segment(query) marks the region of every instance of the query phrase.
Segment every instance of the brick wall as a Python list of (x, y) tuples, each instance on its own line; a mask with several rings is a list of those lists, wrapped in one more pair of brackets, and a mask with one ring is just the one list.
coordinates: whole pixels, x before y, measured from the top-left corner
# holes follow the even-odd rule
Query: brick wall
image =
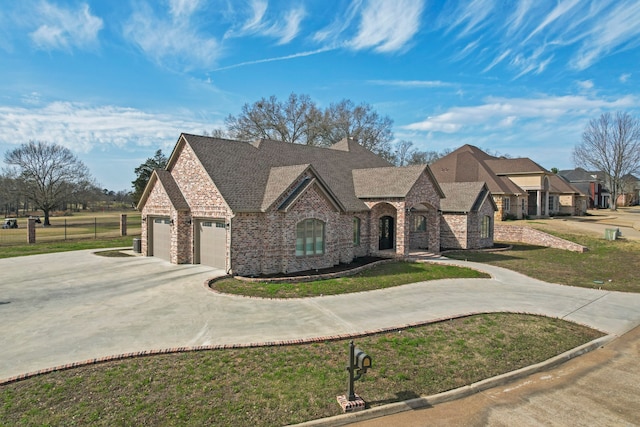
[(149, 238), (148, 227), (152, 226), (152, 220), (151, 216), (171, 217), (172, 211), (171, 203), (160, 182), (156, 181), (141, 212), (143, 220), (141, 231), (141, 247), (143, 255), (148, 256), (149, 254)]
[[(407, 195), (405, 199), (405, 207), (408, 208), (416, 207), (420, 205), (428, 210), (424, 214), (427, 219), (427, 226), (428, 240), (427, 249), (434, 253), (439, 253), (441, 244), (440, 239), (440, 223), (441, 217), (438, 212), (440, 208), (440, 196), (437, 191), (434, 183), (428, 173), (424, 172), (419, 178)], [(409, 240), (412, 237), (408, 235)]]
[(468, 249), (467, 228), (468, 230), (468, 217), (466, 214), (458, 213), (444, 213), (441, 221), (440, 232), (440, 239), (442, 248), (449, 249)]
[(567, 250), (578, 252), (586, 252), (588, 248), (573, 242), (568, 241), (529, 227), (500, 224), (495, 224), (494, 229), (494, 240), (505, 242), (516, 242)]

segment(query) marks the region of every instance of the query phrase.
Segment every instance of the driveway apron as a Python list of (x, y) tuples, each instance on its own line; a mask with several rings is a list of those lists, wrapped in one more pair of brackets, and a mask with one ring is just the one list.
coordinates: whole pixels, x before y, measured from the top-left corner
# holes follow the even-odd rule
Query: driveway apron
[(38, 370), (99, 357), (155, 349), (209, 345), (262, 343), (360, 333), (483, 312), (520, 312), (556, 317), (593, 327), (607, 333), (620, 335), (640, 324), (640, 295), (549, 284), (503, 269), (486, 265), (442, 259), (433, 261), (473, 267), (491, 273), (492, 279), (451, 279), (418, 283), (370, 292), (302, 299), (276, 300), (250, 298), (212, 293), (205, 285), (207, 280), (225, 274), (222, 270), (196, 265), (176, 265), (151, 257), (109, 258), (95, 255), (91, 250), (4, 259), (0, 263), (0, 379)]

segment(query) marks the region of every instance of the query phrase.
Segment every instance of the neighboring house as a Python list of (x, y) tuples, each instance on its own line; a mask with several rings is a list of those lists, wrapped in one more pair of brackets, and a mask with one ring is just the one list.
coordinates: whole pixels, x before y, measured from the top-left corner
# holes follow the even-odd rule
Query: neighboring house
[(602, 172), (592, 171), (587, 171), (582, 168), (577, 168), (572, 170), (562, 170), (557, 173), (559, 175), (588, 197), (588, 209), (608, 208), (609, 204), (609, 200), (610, 196), (609, 191), (606, 187), (604, 175)]
[(453, 183), (441, 183), (440, 185), (445, 195), (441, 202), (442, 219), (440, 228), (441, 232), (440, 240), (442, 249), (475, 249), (493, 247), (494, 225), (494, 213), (498, 209), (485, 182), (467, 182)]
[(617, 206), (632, 206), (640, 204), (640, 179), (630, 173), (622, 177), (622, 193), (618, 197), (618, 201)]
[(497, 208), (494, 216), (496, 221), (501, 221), (507, 219), (521, 219), (528, 216), (542, 217), (549, 215), (549, 203), (550, 180), (551, 173), (533, 161), (527, 158), (519, 158), (511, 159), (492, 156), (472, 145), (464, 145), (446, 156), (442, 157), (431, 165), (432, 171), (439, 183), (450, 182), (485, 182), (492, 195)]
[(182, 134), (169, 159), (166, 169), (154, 171), (138, 205), (142, 215), (142, 254), (161, 257), (177, 264), (198, 263), (224, 269), (231, 274), (255, 275), (318, 269), (352, 261), (356, 257), (370, 255), (405, 256), (414, 248), (422, 248), (436, 253), (440, 252), (440, 202), (444, 195), (427, 165), (395, 167), (351, 139), (346, 139), (328, 148), (315, 147), (268, 140), (251, 143)]
[(559, 175), (550, 175), (549, 178), (550, 185), (548, 206), (549, 204), (549, 212), (550, 216), (557, 215), (581, 216), (586, 214), (587, 209), (588, 197), (574, 186)]

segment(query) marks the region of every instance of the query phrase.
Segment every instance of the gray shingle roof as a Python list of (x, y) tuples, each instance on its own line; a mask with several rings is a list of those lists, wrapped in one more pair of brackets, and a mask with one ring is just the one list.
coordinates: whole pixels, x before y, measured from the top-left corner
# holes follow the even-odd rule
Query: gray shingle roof
[(158, 178), (169, 198), (173, 206), (177, 210), (189, 210), (189, 206), (178, 186), (173, 177), (168, 171), (158, 169), (153, 172)]
[(496, 211), (497, 209), (492, 198), (488, 197), (489, 193), (488, 188), (484, 182), (450, 182), (446, 183), (441, 183), (440, 185), (446, 197), (440, 201), (440, 209), (444, 212), (455, 212), (459, 213), (474, 212), (480, 208), (484, 200), (488, 198)]
[[(238, 212), (262, 212), (273, 200), (278, 190), (286, 187), (286, 181), (293, 182), (306, 167), (311, 165), (331, 193), (347, 211), (362, 211), (368, 209), (363, 201), (356, 197), (351, 170), (392, 166), (390, 163), (351, 140), (340, 142), (334, 149), (301, 145), (269, 140), (262, 140), (256, 143), (249, 143), (187, 134), (183, 134), (180, 138), (190, 146), (232, 210)], [(171, 169), (173, 158), (172, 154), (167, 170)]]
[(356, 196), (359, 198), (388, 198), (405, 197), (427, 167), (426, 165), (413, 165), (402, 167), (389, 167), (362, 169), (353, 170), (353, 180)]
[(571, 184), (566, 180), (562, 177), (554, 174), (549, 176), (550, 188), (551, 193), (568, 194), (572, 194), (585, 195), (582, 191), (575, 186)]

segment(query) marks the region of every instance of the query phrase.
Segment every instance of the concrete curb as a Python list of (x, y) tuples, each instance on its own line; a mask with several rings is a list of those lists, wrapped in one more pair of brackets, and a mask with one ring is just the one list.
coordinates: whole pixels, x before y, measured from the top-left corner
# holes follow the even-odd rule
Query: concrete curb
[(304, 422), (294, 425), (299, 427), (318, 426), (341, 426), (353, 423), (391, 415), (407, 411), (430, 407), (439, 404), (463, 398), (494, 387), (503, 385), (524, 377), (553, 368), (572, 359), (601, 347), (615, 339), (617, 335), (607, 335), (575, 348), (540, 363), (526, 367), (455, 389), (429, 396), (425, 396), (373, 408), (358, 412)]

